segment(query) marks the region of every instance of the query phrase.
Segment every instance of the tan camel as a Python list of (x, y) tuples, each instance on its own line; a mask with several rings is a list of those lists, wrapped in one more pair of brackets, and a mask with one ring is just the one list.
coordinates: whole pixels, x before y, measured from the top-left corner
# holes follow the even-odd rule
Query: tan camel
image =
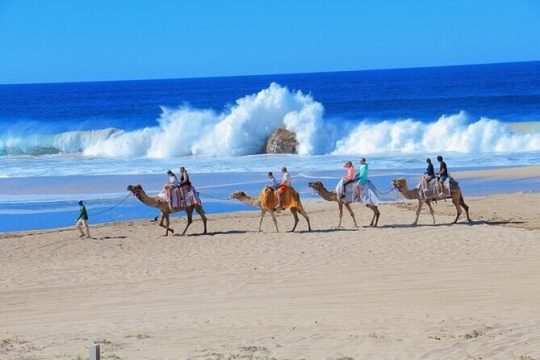
[(186, 207), (187, 208), (172, 209), (169, 202), (158, 196), (148, 196), (144, 191), (141, 185), (128, 185), (127, 190), (132, 192), (141, 202), (148, 206), (158, 208), (161, 213), (161, 219), (159, 226), (166, 228), (165, 236), (168, 236), (169, 231), (174, 234), (174, 230), (170, 226), (170, 221), (169, 217), (170, 213), (182, 211), (186, 211), (187, 215), (187, 224), (181, 235), (185, 235), (187, 230), (193, 221), (192, 218), (193, 209), (200, 215), (204, 225), (204, 230), (203, 234), (207, 234), (207, 219), (205, 215), (205, 212), (201, 204), (193, 205)]
[[(325, 187), (322, 182), (318, 181), (313, 182), (309, 182), (308, 186), (312, 188), (324, 199), (328, 201), (337, 202), (339, 210), (339, 221), (338, 228), (340, 228), (342, 220), (343, 212), (343, 206), (345, 206), (352, 218), (354, 222), (355, 227), (358, 227), (354, 214), (348, 201), (344, 201), (337, 196), (336, 192), (328, 191)], [(369, 226), (377, 226), (380, 215), (379, 211), (378, 206), (369, 204), (364, 204), (374, 212), (373, 217)]]
[(460, 187), (456, 182), (451, 182), (450, 192), (450, 196), (443, 194), (428, 198), (425, 198), (423, 191), (421, 189), (417, 188), (410, 190), (408, 187), (406, 179), (401, 178), (393, 180), (393, 185), (406, 199), (417, 199), (419, 203), (416, 213), (416, 219), (413, 225), (417, 225), (418, 220), (424, 201), (428, 206), (433, 219), (433, 223), (435, 224), (434, 210), (431, 205), (431, 202), (444, 199), (451, 198), (453, 203), (457, 210), (457, 215), (454, 221), (456, 224), (462, 212), (461, 207), (465, 209), (467, 220), (471, 222), (469, 215), (469, 207), (465, 204)]
[[(231, 194), (231, 198), (236, 199), (244, 203), (261, 209), (261, 214), (258, 231), (261, 232), (262, 223), (265, 213), (269, 212), (276, 228), (276, 231), (279, 232), (277, 221), (275, 215), (275, 210), (278, 203), (276, 191), (275, 191), (267, 187), (262, 190), (258, 199), (250, 197), (242, 191), (237, 191)], [(289, 208), (294, 217), (295, 222), (291, 232), (294, 232), (299, 221), (297, 213), (299, 213), (306, 219), (308, 226), (308, 230), (311, 231), (310, 221), (308, 216), (304, 210), (300, 200), (299, 194), (293, 189), (289, 188), (290, 195), (286, 196), (286, 200), (284, 204), (284, 208)]]

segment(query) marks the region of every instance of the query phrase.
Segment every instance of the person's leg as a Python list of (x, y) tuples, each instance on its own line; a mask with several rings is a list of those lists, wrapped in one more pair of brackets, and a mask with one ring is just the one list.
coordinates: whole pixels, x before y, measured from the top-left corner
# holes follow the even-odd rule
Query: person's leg
[(355, 180), (345, 180), (347, 181), (342, 181), (341, 192), (340, 197), (344, 198), (346, 195), (346, 187), (347, 185), (352, 183)]
[(83, 220), (83, 224), (86, 232), (86, 237), (90, 238), (91, 237), (90, 234), (88, 223), (88, 221), (87, 220)]
[(85, 235), (82, 228), (82, 221), (84, 220), (80, 219), (79, 219), (76, 224), (76, 228), (80, 231), (80, 237), (84, 237)]
[(439, 193), (440, 195), (444, 194), (444, 181), (447, 179), (444, 177), (440, 177), (439, 180)]
[(360, 198), (360, 191), (361, 185), (360, 183), (356, 183), (354, 187), (355, 196), (355, 200), (358, 201)]

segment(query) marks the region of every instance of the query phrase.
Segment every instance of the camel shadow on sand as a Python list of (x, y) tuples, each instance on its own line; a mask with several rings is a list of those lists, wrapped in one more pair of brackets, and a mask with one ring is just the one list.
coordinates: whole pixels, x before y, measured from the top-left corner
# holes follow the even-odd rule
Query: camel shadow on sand
[(184, 237), (184, 236), (191, 237), (207, 236), (224, 235), (244, 234), (250, 232), (248, 231), (235, 230), (232, 230), (228, 231), (221, 231), (207, 232), (206, 234), (202, 233), (197, 233), (187, 234), (183, 236), (180, 234), (176, 233), (172, 236), (179, 237)]
[[(330, 228), (326, 229), (312, 229), (311, 231), (307, 230), (298, 230), (293, 233), (296, 233), (302, 234), (317, 233), (323, 233), (344, 232), (354, 232), (360, 230), (357, 228)], [(289, 231), (287, 231), (287, 233), (292, 233)]]
[(425, 224), (416, 224), (418, 225), (410, 224), (390, 224), (377, 226), (380, 228), (404, 228), (427, 227), (439, 227), (462, 226), (467, 226), (490, 225), (494, 226), (498, 225), (521, 224), (525, 223), (524, 221), (520, 221), (500, 220), (496, 221), (482, 220), (474, 220), (469, 222), (447, 223)]

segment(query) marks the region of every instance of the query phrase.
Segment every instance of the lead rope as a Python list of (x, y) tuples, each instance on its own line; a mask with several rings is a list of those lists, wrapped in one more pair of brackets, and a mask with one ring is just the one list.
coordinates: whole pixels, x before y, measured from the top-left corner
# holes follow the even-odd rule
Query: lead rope
[(126, 200), (133, 194), (129, 193), (128, 195), (111, 207), (102, 211), (99, 212), (95, 214), (92, 214), (92, 216), (96, 216), (102, 214), (111, 210), (115, 208)]

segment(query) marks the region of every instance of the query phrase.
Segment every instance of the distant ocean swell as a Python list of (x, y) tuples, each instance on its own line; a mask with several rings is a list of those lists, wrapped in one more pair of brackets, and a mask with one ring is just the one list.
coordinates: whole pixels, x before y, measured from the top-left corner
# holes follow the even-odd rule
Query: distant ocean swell
[(433, 122), (427, 123), (409, 119), (390, 120), (376, 123), (354, 120), (339, 123), (325, 118), (323, 105), (301, 91), (293, 92), (273, 82), (269, 87), (257, 93), (240, 98), (235, 104), (222, 113), (204, 109), (196, 109), (185, 106), (177, 109), (163, 107), (157, 125), (132, 131), (111, 128), (86, 131), (74, 131), (52, 134), (19, 133), (15, 128), (0, 135), (0, 155), (22, 155), (79, 154), (89, 157), (115, 157), (164, 159), (174, 157), (195, 155), (214, 156), (242, 156), (262, 153), (268, 136), (278, 128), (285, 128), (295, 132), (299, 143), (297, 150), (300, 155), (337, 154), (363, 154), (457, 152), (461, 153), (530, 152), (540, 151), (540, 132), (537, 126), (517, 126), (488, 118), (470, 119), (464, 111), (451, 115), (443, 115)]

